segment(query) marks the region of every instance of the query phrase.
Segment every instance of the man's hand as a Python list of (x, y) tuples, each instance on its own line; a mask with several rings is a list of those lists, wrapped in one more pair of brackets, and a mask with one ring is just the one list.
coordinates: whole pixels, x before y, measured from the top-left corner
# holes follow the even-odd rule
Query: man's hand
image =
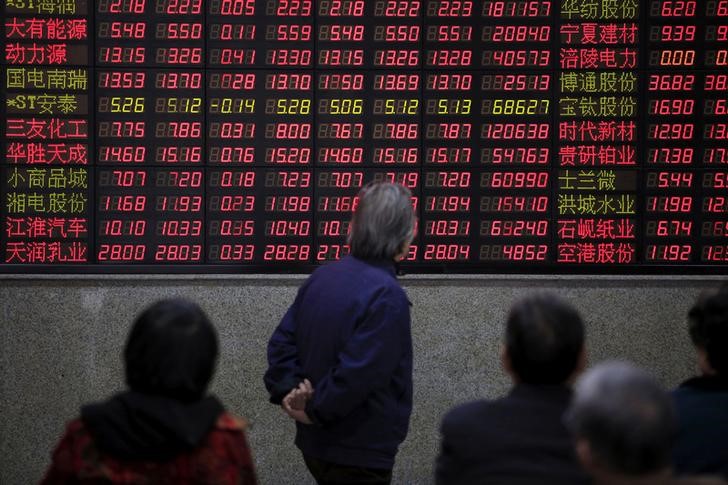
[(298, 387), (291, 390), (288, 395), (284, 398), (283, 402), (287, 402), (289, 407), (294, 410), (304, 410), (307, 401), (313, 394), (314, 390), (309, 380), (307, 379), (300, 383)]
[(309, 380), (305, 379), (298, 387), (291, 390), (284, 398), (282, 402), (282, 407), (287, 414), (295, 420), (304, 424), (312, 424), (312, 422), (305, 412), (305, 406), (307, 401), (312, 397), (314, 390)]

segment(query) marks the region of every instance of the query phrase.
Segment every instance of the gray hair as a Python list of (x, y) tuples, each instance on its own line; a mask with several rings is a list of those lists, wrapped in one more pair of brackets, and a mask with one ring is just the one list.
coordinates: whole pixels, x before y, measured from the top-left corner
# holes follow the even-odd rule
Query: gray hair
[(366, 260), (391, 260), (404, 249), (414, 236), (415, 216), (411, 200), (411, 193), (409, 189), (399, 184), (387, 183), (372, 183), (363, 187), (359, 193), (359, 200), (358, 205), (353, 215), (348, 241), (351, 249), (351, 254), (358, 258)]
[(573, 401), (566, 415), (566, 423), (577, 439), (583, 439), (588, 442), (594, 457), (600, 464), (614, 472), (630, 476), (647, 475), (661, 470), (670, 465), (672, 447), (676, 431), (676, 418), (670, 397), (648, 373), (629, 363), (613, 361), (599, 364), (582, 376), (577, 382)]

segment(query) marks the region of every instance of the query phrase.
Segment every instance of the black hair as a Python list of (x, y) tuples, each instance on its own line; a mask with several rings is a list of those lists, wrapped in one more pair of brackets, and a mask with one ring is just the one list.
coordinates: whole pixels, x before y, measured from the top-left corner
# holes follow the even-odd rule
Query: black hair
[(584, 344), (584, 327), (578, 312), (568, 304), (553, 295), (545, 294), (536, 294), (518, 301), (512, 306), (507, 322), (505, 342), (513, 371), (523, 383), (539, 385), (552, 385), (565, 383), (575, 370)]
[(716, 292), (702, 295), (688, 313), (689, 331), (693, 344), (706, 352), (709, 364), (719, 375), (728, 377), (728, 286), (724, 285)]
[(137, 318), (131, 330), (124, 351), (124, 356), (126, 371), (126, 381), (131, 390), (147, 394), (159, 395), (184, 401), (193, 401), (203, 397), (214, 372), (218, 353), (218, 343), (216, 331), (206, 315), (197, 304), (181, 299), (170, 299), (156, 302), (141, 313)]

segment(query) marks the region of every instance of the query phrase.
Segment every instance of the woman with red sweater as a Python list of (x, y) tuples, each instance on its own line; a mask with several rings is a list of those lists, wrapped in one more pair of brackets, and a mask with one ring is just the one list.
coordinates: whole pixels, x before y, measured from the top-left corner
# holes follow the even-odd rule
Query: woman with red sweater
[(218, 353), (217, 335), (204, 312), (195, 304), (182, 300), (165, 300), (154, 304), (138, 317), (131, 331), (124, 352), (128, 390), (103, 402), (82, 406), (80, 418), (71, 422), (53, 455), (53, 462), (41, 484), (86, 484), (91, 483), (256, 485), (256, 477), (245, 435), (246, 422), (226, 412), (218, 399), (205, 393), (214, 371)]

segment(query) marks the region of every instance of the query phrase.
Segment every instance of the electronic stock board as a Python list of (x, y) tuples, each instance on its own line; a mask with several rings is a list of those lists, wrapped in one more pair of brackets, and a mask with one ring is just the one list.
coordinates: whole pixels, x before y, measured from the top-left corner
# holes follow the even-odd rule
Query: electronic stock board
[(259, 272), (304, 271), (347, 254), (346, 235), (358, 188), (370, 181), (393, 181), (410, 187), (418, 217), (417, 236), (404, 267), (413, 272), (638, 273), (726, 273), (728, 258), (728, 0), (413, 0), (2, 0), (3, 52), (0, 74), (3, 111), (0, 141), (0, 270), (4, 272), (58, 271)]

